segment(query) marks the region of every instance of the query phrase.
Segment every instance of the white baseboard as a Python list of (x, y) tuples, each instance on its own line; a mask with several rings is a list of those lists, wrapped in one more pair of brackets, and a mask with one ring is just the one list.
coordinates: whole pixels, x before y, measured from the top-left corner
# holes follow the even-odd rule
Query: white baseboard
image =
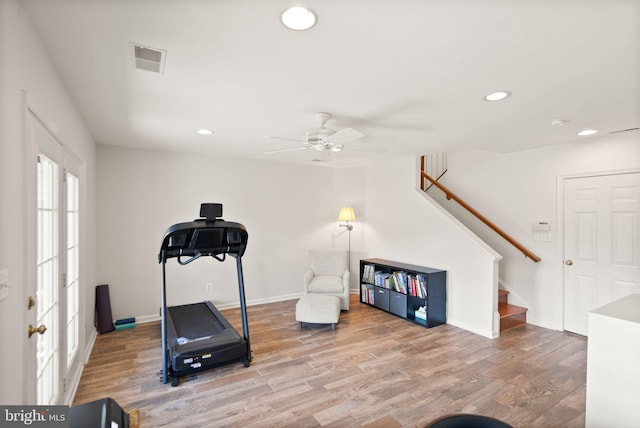
[(83, 366), (87, 364), (90, 358), (91, 353), (97, 337), (97, 330), (93, 329), (92, 333), (89, 339), (89, 342), (86, 349), (85, 358), (83, 362)]
[(160, 315), (158, 314), (159, 315), (154, 315), (136, 316), (135, 318), (136, 324), (140, 323), (144, 323), (161, 320), (160, 319)]
[[(304, 294), (301, 292), (288, 295), (284, 295), (273, 297), (261, 299), (247, 300), (247, 307), (262, 304), (272, 303), (277, 302), (289, 300), (298, 299)], [(237, 308), (240, 306), (239, 302), (234, 302), (232, 303), (216, 305), (217, 309), (226, 309)]]
[(62, 405), (66, 405), (71, 406), (76, 393), (83, 373), (84, 367), (89, 361), (90, 357), (97, 336), (97, 332), (94, 328), (90, 337), (87, 344), (83, 357), (82, 362), (79, 367), (72, 376), (71, 379), (68, 379), (69, 383), (68, 387), (65, 392), (60, 403)]
[[(277, 302), (289, 300), (298, 299), (304, 294), (302, 293), (297, 293), (261, 299), (255, 299), (247, 301), (247, 307), (257, 305)], [(143, 315), (135, 317), (136, 324), (140, 324), (149, 322), (158, 321), (161, 319), (159, 314), (154, 314), (152, 315)], [(238, 302), (234, 302), (222, 304), (215, 304), (216, 308), (220, 310), (238, 308), (240, 305), (239, 300)]]

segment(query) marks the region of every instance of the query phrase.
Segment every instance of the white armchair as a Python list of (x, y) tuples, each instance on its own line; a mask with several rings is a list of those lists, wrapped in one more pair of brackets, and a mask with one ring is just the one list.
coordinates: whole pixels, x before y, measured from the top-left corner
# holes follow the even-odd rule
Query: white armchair
[(342, 310), (349, 310), (349, 280), (350, 274), (348, 264), (348, 254), (347, 250), (339, 250), (333, 249), (329, 250), (309, 250), (310, 269), (304, 274), (304, 294), (313, 293), (331, 295), (340, 298)]

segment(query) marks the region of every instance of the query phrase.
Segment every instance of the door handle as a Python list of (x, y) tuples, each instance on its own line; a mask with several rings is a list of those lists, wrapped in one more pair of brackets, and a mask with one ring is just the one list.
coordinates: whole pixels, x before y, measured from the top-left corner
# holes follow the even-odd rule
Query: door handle
[(33, 334), (38, 333), (42, 335), (43, 334), (44, 334), (47, 329), (45, 325), (42, 324), (37, 328), (34, 327), (30, 324), (28, 328), (28, 337), (30, 338)]
[(573, 265), (573, 261), (569, 259), (568, 258), (565, 262), (565, 265), (569, 266)]

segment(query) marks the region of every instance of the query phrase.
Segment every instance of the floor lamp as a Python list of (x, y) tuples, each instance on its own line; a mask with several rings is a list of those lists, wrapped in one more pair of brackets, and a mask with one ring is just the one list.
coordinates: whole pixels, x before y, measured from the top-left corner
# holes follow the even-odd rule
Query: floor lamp
[(354, 211), (352, 207), (342, 207), (340, 210), (338, 220), (347, 222), (345, 224), (341, 224), (338, 226), (347, 228), (348, 234), (348, 263), (349, 271), (351, 270), (350, 257), (350, 234), (354, 226), (348, 222), (355, 220), (355, 215)]

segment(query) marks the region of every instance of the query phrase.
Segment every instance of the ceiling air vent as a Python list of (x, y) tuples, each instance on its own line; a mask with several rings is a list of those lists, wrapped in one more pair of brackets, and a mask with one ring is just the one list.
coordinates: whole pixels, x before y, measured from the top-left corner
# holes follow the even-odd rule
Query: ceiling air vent
[(165, 50), (147, 47), (139, 44), (133, 44), (135, 63), (135, 68), (162, 74), (164, 73), (164, 69), (166, 54)]

